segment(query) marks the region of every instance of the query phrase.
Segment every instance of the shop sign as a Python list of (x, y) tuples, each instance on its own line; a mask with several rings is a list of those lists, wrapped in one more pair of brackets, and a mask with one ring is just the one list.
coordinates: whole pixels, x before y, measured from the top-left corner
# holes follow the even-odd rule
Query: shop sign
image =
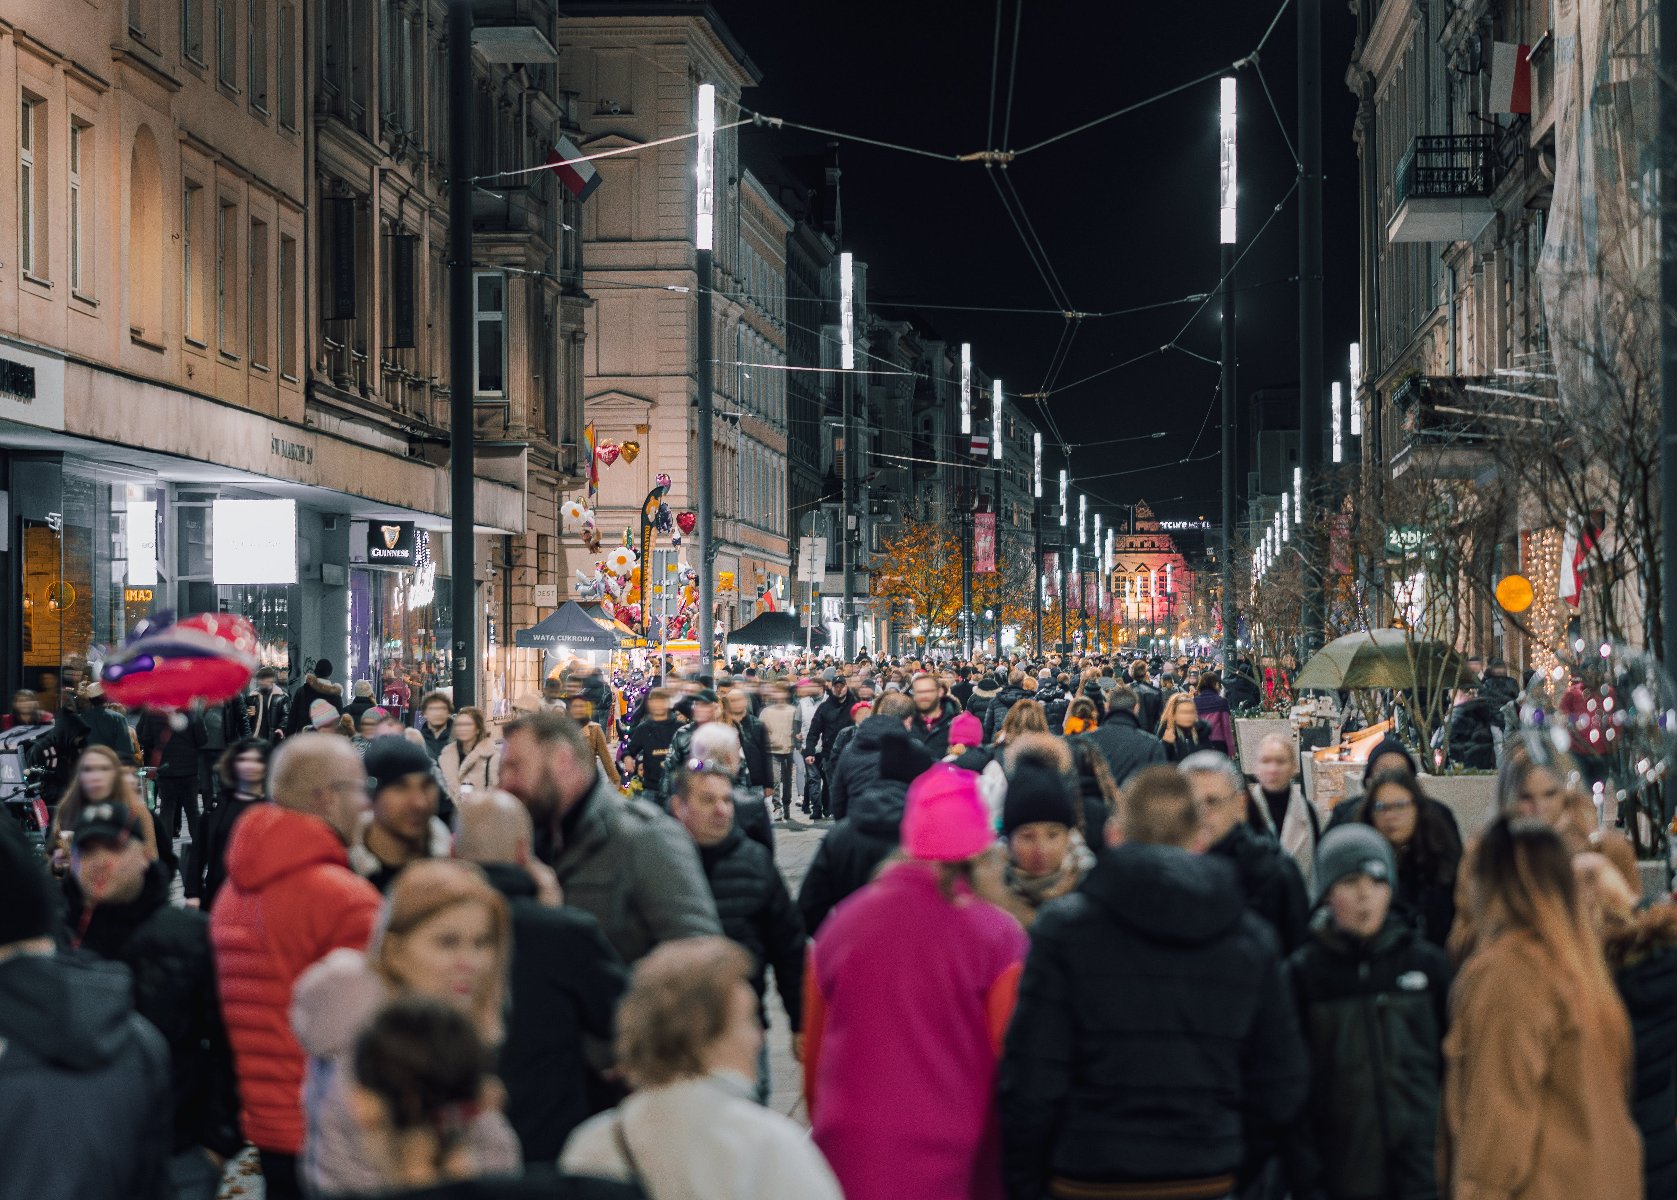
[(1385, 541), (1385, 549), (1388, 559), (1401, 560), (1417, 556), (1425, 543), (1425, 532), (1420, 526), (1408, 525), (1387, 527)]
[(366, 554), (368, 563), (401, 568), (411, 568), (417, 565), (414, 521), (394, 521), (373, 519), (368, 522), (368, 529)]
[(557, 607), (559, 602), (559, 586), (554, 584), (542, 585), (538, 584), (533, 587), (533, 604), (537, 607)]
[(28, 352), (9, 343), (0, 343), (0, 419), (9, 419), (34, 426), (59, 430), (64, 429), (64, 359)]
[(313, 448), (305, 443), (294, 442), (275, 436), (270, 436), (270, 451), (273, 456), (307, 465), (312, 465), (314, 456)]
[(294, 584), (298, 581), (295, 501), (288, 499), (241, 500), (217, 499), (212, 504), (212, 580), (218, 585), (251, 584)]
[(124, 604), (151, 604), (154, 599), (154, 589), (150, 587), (129, 587), (124, 589)]

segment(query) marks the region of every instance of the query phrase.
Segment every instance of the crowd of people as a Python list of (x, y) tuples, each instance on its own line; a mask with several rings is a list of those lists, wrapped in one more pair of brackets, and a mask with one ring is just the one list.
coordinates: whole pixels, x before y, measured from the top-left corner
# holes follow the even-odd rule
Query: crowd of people
[[(1065, 656), (1046, 661), (737, 662), (626, 694), (596, 669), (567, 670), (500, 727), (439, 690), (397, 710), (333, 682), (323, 662), (290, 695), (262, 676), (248, 696), (207, 711), (86, 720), (41, 859), (6, 820), (0, 828), (0, 1198), (214, 1197), (228, 1161), (252, 1148), (268, 1198), (343, 1196), (1179, 1200), (1560, 1200), (1677, 1197), (1677, 909), (1646, 901), (1630, 844), (1601, 823), (1580, 764), (1548, 738), (1516, 733), (1498, 746), (1497, 816), (1465, 832), (1395, 738), (1374, 747), (1358, 791), (1327, 812), (1307, 793), (1292, 737), (1239, 746), (1232, 714), (1258, 682), (1201, 664)], [(773, 1106), (765, 1029), (778, 1005), (802, 1070), (802, 1123)], [(795, 890), (777, 865), (777, 830), (822, 835)]]

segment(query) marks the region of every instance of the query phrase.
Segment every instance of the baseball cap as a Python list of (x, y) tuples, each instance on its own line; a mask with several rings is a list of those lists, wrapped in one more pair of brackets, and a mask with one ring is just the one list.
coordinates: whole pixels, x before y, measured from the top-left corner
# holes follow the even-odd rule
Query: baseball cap
[(719, 703), (719, 696), (715, 691), (709, 688), (705, 688), (693, 694), (692, 699), (693, 703), (704, 703), (713, 705)]

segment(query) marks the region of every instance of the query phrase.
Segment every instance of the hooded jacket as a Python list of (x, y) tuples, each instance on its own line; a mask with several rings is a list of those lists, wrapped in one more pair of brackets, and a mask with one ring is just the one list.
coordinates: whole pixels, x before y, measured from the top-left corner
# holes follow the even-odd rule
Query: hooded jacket
[(867, 718), (857, 725), (828, 772), (828, 807), (837, 820), (847, 816), (851, 801), (860, 796), (880, 777), (880, 763), (882, 740), (887, 733), (904, 731), (902, 718), (876, 715)]
[(347, 852), (335, 831), (321, 819), (272, 804), (254, 805), (235, 827), (227, 853), (228, 877), (210, 918), (223, 1013), (238, 1075), (245, 1137), (260, 1149), (293, 1156), (301, 1150), (304, 1128), (301, 1098), (305, 1059), (288, 1020), (293, 988), (302, 971), (335, 948), (365, 948), (381, 905), (378, 890), (349, 869)]
[(1497, 725), (1496, 713), (1489, 702), (1479, 696), (1452, 707), (1449, 717), (1449, 761), (1472, 769), (1494, 770), (1497, 765), (1495, 730)]
[(507, 1092), (505, 1113), (520, 1141), (525, 1164), (553, 1165), (570, 1133), (590, 1115), (590, 1071), (583, 1048), (584, 1035), (609, 1043), (617, 1004), (627, 986), (627, 969), (592, 916), (575, 908), (549, 907), (537, 901), (535, 880), (522, 867), (508, 863), (480, 864), (490, 883), (509, 901), (514, 946), (508, 975), (510, 1008), (498, 1072)]
[(1278, 937), (1284, 953), (1291, 953), (1305, 938), (1310, 905), (1301, 874), (1297, 866), (1276, 841), (1256, 832), (1242, 821), (1207, 851), (1208, 855), (1225, 859), (1235, 868), (1248, 908), (1267, 922)]
[(292, 694), (285, 719), (284, 730), (286, 736), (294, 735), (311, 726), (309, 710), (315, 699), (325, 699), (341, 713), (344, 705), (342, 686), (332, 681), (320, 679), (311, 673), (305, 676), (304, 680)]
[(976, 684), (966, 703), (966, 710), (984, 723), (991, 705), (999, 693), (999, 686), (987, 686), (987, 677)]
[(171, 1061), (173, 1153), (200, 1145), (230, 1159), (244, 1144), (238, 1127), (239, 1105), (231, 1053), (222, 1019), (209, 938), (208, 916), (169, 904), (169, 874), (159, 861), (150, 862), (138, 897), (125, 904), (101, 904), (90, 909), (73, 876), (66, 879), (66, 928), (68, 944), (107, 961), (123, 963), (132, 974), (135, 1011), (157, 1028), (167, 1042)]
[(799, 891), (798, 906), (806, 933), (813, 937), (836, 905), (871, 880), (879, 866), (898, 848), (908, 782), (879, 778), (858, 799), (853, 811), (829, 831), (818, 846)]
[(1165, 1182), (1233, 1175), (1247, 1165), (1250, 1138), (1291, 1122), (1305, 1103), (1308, 1076), (1305, 1049), (1274, 933), (1247, 910), (1234, 872), (1223, 861), (1172, 847), (1128, 843), (1103, 854), (1078, 891), (1045, 908), (1038, 917), (1001, 1066), (999, 1093), (1005, 1171), (1011, 1200), (1045, 1198), (1051, 1177), (1090, 1182)]
[(1142, 729), (1134, 712), (1119, 710), (1110, 713), (1095, 731), (1084, 735), (1098, 747), (1106, 758), (1116, 784), (1123, 787), (1132, 775), (1147, 766), (1163, 763), (1167, 760), (1163, 741)]
[(162, 1200), (171, 1195), (165, 1166), (172, 1141), (169, 1050), (154, 1026), (134, 1012), (130, 1000), (131, 976), (125, 967), (87, 957), (24, 954), (0, 963), (0, 1129), (4, 1129), (4, 1150), (0, 1154), (0, 1196), (50, 1200)]
[(1015, 704), (1023, 700), (1035, 699), (1035, 695), (1020, 684), (1009, 684), (1002, 687), (989, 704), (982, 718), (986, 740), (993, 742), (1000, 731), (1008, 713)]
[[(355, 840), (348, 849), (349, 865), (354, 872), (371, 883), (381, 894), (388, 889), (403, 868), (386, 865), (367, 845), (368, 833), (374, 822), (373, 812), (368, 811), (361, 815), (359, 828)], [(426, 853), (422, 857), (447, 858), (452, 854), (452, 835), (448, 827), (438, 816), (429, 818)]]
[(1396, 913), (1372, 939), (1356, 938), (1340, 930), (1324, 908), (1316, 913), (1307, 941), (1289, 958), (1287, 967), (1309, 1048), (1312, 1079), (1309, 1117), (1300, 1122), (1288, 1154), (1290, 1178), (1295, 1195), (1346, 1198), (1382, 1197), (1391, 1200), (1434, 1200), (1438, 1195), (1435, 1147), (1448, 991), (1453, 973), (1445, 952), (1423, 939)]

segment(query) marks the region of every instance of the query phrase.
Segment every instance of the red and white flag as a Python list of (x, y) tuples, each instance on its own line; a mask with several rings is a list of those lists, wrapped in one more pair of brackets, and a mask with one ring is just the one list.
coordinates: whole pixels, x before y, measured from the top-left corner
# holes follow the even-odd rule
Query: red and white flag
[(581, 149), (562, 133), (548, 153), (546, 164), (555, 171), (563, 184), (581, 201), (585, 201), (601, 183), (601, 178), (590, 161), (584, 158)]
[(1492, 113), (1527, 114), (1531, 112), (1531, 66), (1529, 60), (1530, 46), (1497, 42), (1493, 49), (1489, 108)]
[(1560, 566), (1559, 597), (1574, 608), (1581, 607), (1582, 577), (1586, 569), (1589, 555), (1594, 548), (1599, 534), (1599, 527), (1593, 521), (1581, 527), (1577, 522), (1569, 522), (1563, 540)]

